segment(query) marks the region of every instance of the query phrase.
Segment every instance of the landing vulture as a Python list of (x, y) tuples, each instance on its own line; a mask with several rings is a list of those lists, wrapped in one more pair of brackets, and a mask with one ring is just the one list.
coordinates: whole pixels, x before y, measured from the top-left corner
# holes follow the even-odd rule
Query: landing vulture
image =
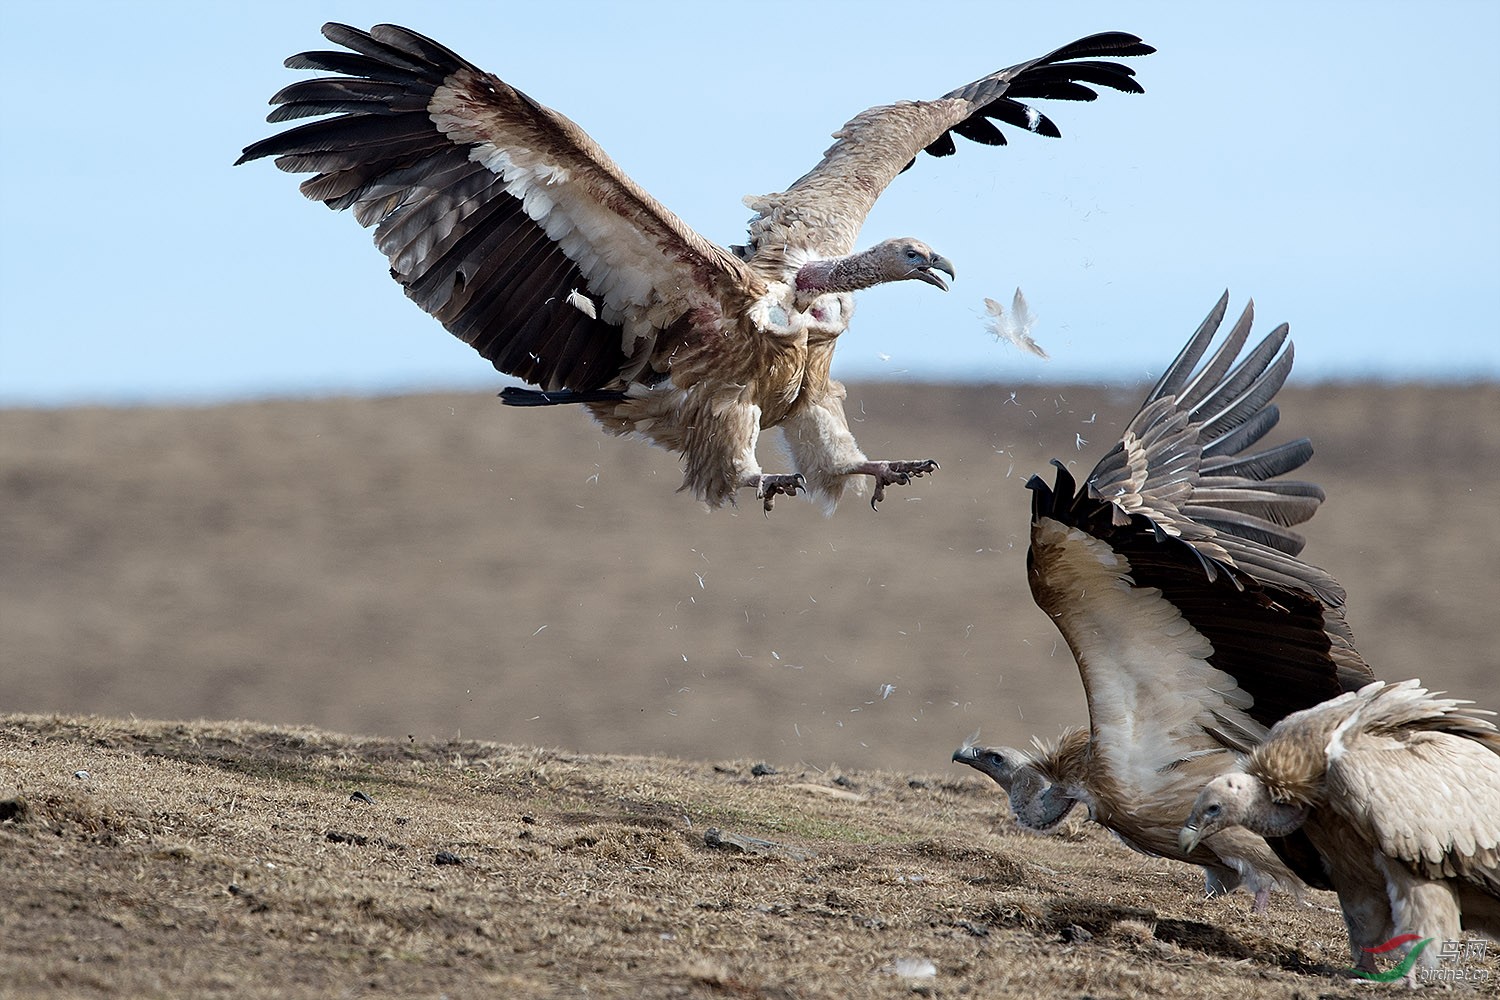
[[(1466, 701), (1432, 696), (1415, 679), (1393, 684), (1377, 682), (1284, 718), (1235, 770), (1215, 778), (1203, 788), (1180, 832), (1184, 851), (1237, 825), (1271, 837), (1301, 830), (1328, 862), (1330, 879), (1338, 893), (1356, 967), (1374, 972), (1371, 948), (1405, 932), (1440, 941), (1459, 940), (1461, 927), (1500, 940), (1500, 732)], [(1438, 949), (1429, 949), (1418, 960), (1435, 966)]]
[[(945, 290), (954, 265), (918, 239), (892, 238), (855, 253), (862, 222), (881, 191), (923, 151), (939, 157), (955, 152), (954, 134), (990, 146), (1006, 144), (996, 121), (1052, 137), (1061, 133), (1024, 99), (1094, 100), (1097, 87), (1140, 93), (1132, 69), (1108, 59), (1154, 52), (1133, 34), (1094, 34), (930, 100), (870, 108), (846, 123), (818, 164), (784, 191), (745, 200), (753, 212), (747, 245), (728, 249), (701, 236), (629, 179), (578, 125), (428, 38), (401, 27), (379, 24), (367, 32), (331, 22), (322, 34), (343, 49), (295, 54), (286, 65), (334, 74), (293, 84), (273, 96), (270, 122), (326, 115), (246, 147), (239, 163), (271, 155), (282, 170), (313, 173), (300, 190), (370, 227), (407, 295), (501, 370), (538, 387), (506, 389), (501, 399), (516, 406), (582, 403), (610, 433), (637, 433), (682, 455), (685, 489), (717, 507), (748, 487), (766, 502), (805, 487), (831, 511), (851, 477), (873, 479), (875, 502), (891, 487), (937, 469), (933, 461), (870, 461), (855, 443), (843, 411), (844, 388), (828, 374), (835, 343), (852, 316), (852, 292), (887, 282), (914, 279)], [(759, 432), (779, 425), (789, 446), (793, 472), (766, 475), (755, 458)]]
[(1263, 911), (1273, 887), (1299, 888), (1297, 879), (1326, 888), (1316, 855), (1302, 837), (1271, 842), (1241, 830), (1227, 830), (1182, 850), (1177, 836), (1182, 818), (1205, 781), (1232, 768), (1239, 754), (1256, 746), (1279, 719), (1371, 680), (1344, 619), (1342, 589), (1330, 575), (1296, 558), (1305, 540), (1289, 528), (1313, 516), (1325, 494), (1313, 484), (1277, 478), (1302, 466), (1312, 453), (1306, 438), (1250, 453), (1280, 417), (1272, 400), (1292, 367), (1293, 352), (1282, 324), (1236, 362), (1251, 329), (1253, 307), (1248, 307), (1217, 350), (1198, 367), (1226, 314), (1227, 292), (1148, 395), (1116, 444), (1079, 488), (1060, 462), (1054, 487), (1033, 476), (1027, 484), (1033, 493), (1028, 575), (1034, 599), (1056, 624), (1076, 660), (1087, 694), (1090, 728), (1068, 730), (1056, 743), (1027, 750), (963, 746), (953, 759), (981, 770), (1006, 788), (1019, 823), (1041, 831), (1055, 826), (1080, 801), (1094, 819), (1137, 850), (1202, 866), (1210, 895), (1246, 885)]

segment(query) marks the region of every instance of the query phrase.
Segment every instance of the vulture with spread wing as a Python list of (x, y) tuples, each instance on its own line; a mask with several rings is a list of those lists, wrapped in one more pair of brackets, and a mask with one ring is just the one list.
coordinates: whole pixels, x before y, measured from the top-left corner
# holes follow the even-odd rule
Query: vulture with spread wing
[[(913, 279), (944, 289), (953, 264), (916, 238), (889, 239), (855, 253), (856, 238), (876, 198), (922, 151), (941, 157), (955, 152), (954, 134), (992, 146), (1006, 143), (996, 121), (1053, 137), (1057, 126), (1021, 99), (1093, 100), (1096, 86), (1140, 93), (1132, 69), (1111, 60), (1155, 51), (1128, 33), (1099, 33), (976, 81), (937, 99), (870, 108), (846, 123), (818, 164), (785, 191), (745, 200), (753, 212), (747, 245), (730, 249), (706, 239), (632, 182), (578, 125), (428, 38), (392, 24), (365, 30), (329, 23), (322, 34), (348, 51), (313, 51), (290, 57), (287, 66), (336, 74), (292, 84), (273, 96), (271, 121), (330, 115), (249, 145), (238, 162), (269, 156), (286, 171), (314, 173), (301, 191), (371, 227), (405, 293), (502, 371), (538, 387), (506, 389), (501, 399), (513, 405), (583, 404), (614, 434), (637, 433), (682, 455), (685, 488), (715, 507), (749, 487), (766, 502), (805, 487), (831, 511), (851, 479), (872, 478), (875, 494), (936, 469), (934, 461), (870, 461), (854, 441), (843, 410), (844, 388), (828, 374), (834, 345), (850, 320), (853, 292), (887, 282)], [(756, 458), (757, 438), (768, 427), (781, 427), (795, 468), (788, 474), (764, 474)]]
[(1227, 292), (1150, 393), (1114, 448), (1097, 464), (1080, 490), (1061, 462), (1052, 488), (1034, 476), (1028, 575), (1034, 599), (1058, 627), (1078, 664), (1087, 696), (1090, 725), (1028, 750), (963, 746), (953, 759), (981, 770), (1007, 789), (1016, 819), (1029, 829), (1050, 830), (1080, 801), (1095, 819), (1134, 849), (1203, 866), (1210, 895), (1246, 885), (1263, 911), (1273, 887), (1328, 886), (1316, 854), (1301, 835), (1267, 841), (1244, 830), (1224, 830), (1185, 850), (1179, 845), (1179, 825), (1205, 781), (1228, 770), (1284, 716), (1366, 683), (1373, 676), (1355, 649), (1342, 611), (1343, 591), (1330, 575), (1296, 558), (1305, 540), (1289, 528), (1312, 517), (1324, 496), (1314, 484), (1277, 478), (1302, 466), (1312, 453), (1306, 438), (1250, 453), (1280, 417), (1272, 400), (1292, 367), (1293, 351), (1283, 324), (1236, 362), (1250, 332), (1254, 308), (1248, 307), (1217, 350), (1198, 368), (1225, 315)]
[[(1500, 734), (1481, 710), (1461, 709), (1472, 702), (1431, 696), (1415, 679), (1393, 684), (1374, 683), (1283, 719), (1234, 771), (1216, 777), (1203, 788), (1180, 832), (1184, 851), (1237, 826), (1272, 836), (1302, 831), (1325, 858), (1340, 901), (1356, 967), (1375, 972), (1371, 948), (1402, 932), (1442, 941), (1458, 940), (1462, 928), (1500, 940)], [(1420, 957), (1430, 966), (1436, 963), (1435, 950)]]

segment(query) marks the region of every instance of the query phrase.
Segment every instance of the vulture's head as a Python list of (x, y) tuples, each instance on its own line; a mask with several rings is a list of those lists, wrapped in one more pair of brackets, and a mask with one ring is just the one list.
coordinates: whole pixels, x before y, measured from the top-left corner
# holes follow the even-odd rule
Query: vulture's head
[(904, 280), (920, 280), (946, 291), (949, 285), (935, 272), (942, 271), (951, 279), (956, 277), (953, 264), (946, 258), (921, 241), (909, 237), (887, 240), (877, 244), (868, 251), (877, 268), (880, 283)]
[(1224, 829), (1234, 826), (1242, 826), (1262, 836), (1285, 836), (1299, 827), (1307, 817), (1307, 807), (1275, 801), (1263, 781), (1248, 774), (1232, 772), (1220, 775), (1208, 783), (1198, 795), (1191, 812), (1179, 833), (1179, 845), (1185, 853), (1191, 853), (1202, 840)]
[(1007, 747), (980, 747), (966, 744), (953, 754), (953, 761), (966, 764), (987, 775), (1007, 791), (1012, 812), (1019, 824), (1035, 831), (1047, 831), (1058, 825), (1079, 800), (1053, 782), (1039, 770), (1032, 756), (1025, 751)]

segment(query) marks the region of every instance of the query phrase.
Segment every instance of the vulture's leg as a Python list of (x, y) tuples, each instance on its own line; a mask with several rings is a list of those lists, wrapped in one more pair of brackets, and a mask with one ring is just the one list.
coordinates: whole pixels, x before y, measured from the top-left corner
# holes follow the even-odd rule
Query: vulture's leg
[(875, 487), (871, 502), (872, 510), (884, 497), (884, 488), (889, 485), (908, 485), (913, 479), (938, 470), (940, 465), (934, 460), (922, 460), (920, 461), (866, 461), (849, 472), (850, 475), (869, 475), (875, 479)]
[(1206, 897), (1211, 899), (1231, 894), (1240, 884), (1242, 879), (1238, 872), (1233, 869), (1222, 865), (1214, 864), (1212, 865), (1203, 865), (1205, 890)]
[(1369, 950), (1385, 942), (1395, 934), (1388, 898), (1373, 890), (1373, 886), (1342, 884), (1336, 877), (1334, 883), (1339, 895), (1340, 908), (1349, 935), (1351, 955), (1354, 967), (1360, 971), (1374, 973), (1379, 971), (1376, 964), (1376, 955)]
[(821, 398), (810, 400), (782, 422), (781, 428), (795, 467), (805, 475), (809, 491), (830, 513), (841, 498), (852, 477), (869, 476), (875, 480), (874, 503), (884, 498), (885, 486), (908, 484), (912, 478), (936, 470), (936, 461), (871, 461), (860, 448), (849, 429), (843, 405), (845, 387), (831, 379)]
[[(1462, 937), (1461, 914), (1456, 893), (1447, 880), (1426, 878), (1414, 873), (1398, 860), (1377, 852), (1375, 858), (1377, 866), (1385, 873), (1394, 926), (1440, 942), (1457, 940)], [(1417, 968), (1435, 969), (1439, 962), (1438, 949), (1429, 946), (1422, 953), (1406, 978), (1409, 986), (1416, 986)]]
[(711, 469), (716, 488), (706, 492), (709, 500), (717, 505), (731, 499), (735, 490), (750, 487), (769, 513), (777, 495), (793, 496), (807, 485), (800, 474), (764, 474), (755, 456), (760, 429), (761, 409), (752, 403), (742, 403), (727, 407), (702, 423), (709, 429), (701, 444), (695, 446), (691, 440), (684, 456), (689, 463), (689, 478), (693, 479), (701, 463)]

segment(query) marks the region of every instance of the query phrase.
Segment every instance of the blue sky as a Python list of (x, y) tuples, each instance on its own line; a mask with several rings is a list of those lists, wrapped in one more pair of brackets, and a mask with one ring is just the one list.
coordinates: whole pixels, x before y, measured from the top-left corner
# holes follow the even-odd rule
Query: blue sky
[[(1500, 3), (1139, 4), (1110, 3), (593, 4), (550, 1), (399, 6), (364, 3), (146, 4), (13, 4), (7, 9), (0, 195), (6, 224), (0, 259), (0, 405), (203, 401), (271, 395), (390, 392), (455, 387), (492, 391), (505, 380), (402, 296), (364, 229), (297, 194), (296, 179), (263, 162), (231, 168), (241, 146), (268, 133), (266, 98), (299, 75), (279, 65), (287, 54), (319, 46), (322, 21), (401, 21), (430, 35), (578, 121), (644, 186), (710, 239), (738, 242), (748, 215), (740, 197), (781, 189), (815, 163), (834, 129), (867, 105), (929, 97), (1097, 29), (1133, 30), (1160, 50), (1135, 62), (1146, 95), (1105, 94), (1095, 104), (1047, 103), (1062, 140), (1019, 134), (1002, 150), (965, 144), (948, 160), (925, 159), (891, 186), (865, 225), (863, 243), (901, 234), (921, 237), (956, 262), (959, 277), (948, 294), (912, 282), (864, 293), (836, 365), (841, 377), (1011, 381), (1076, 378), (1131, 383), (1158, 373), (1223, 289), (1257, 300), (1260, 329), (1291, 321), (1301, 378), (1500, 378), (1500, 57)], [(1045, 363), (993, 340), (981, 322), (985, 295), (1006, 301), (1019, 284), (1039, 319), (1033, 335), (1053, 354)]]

